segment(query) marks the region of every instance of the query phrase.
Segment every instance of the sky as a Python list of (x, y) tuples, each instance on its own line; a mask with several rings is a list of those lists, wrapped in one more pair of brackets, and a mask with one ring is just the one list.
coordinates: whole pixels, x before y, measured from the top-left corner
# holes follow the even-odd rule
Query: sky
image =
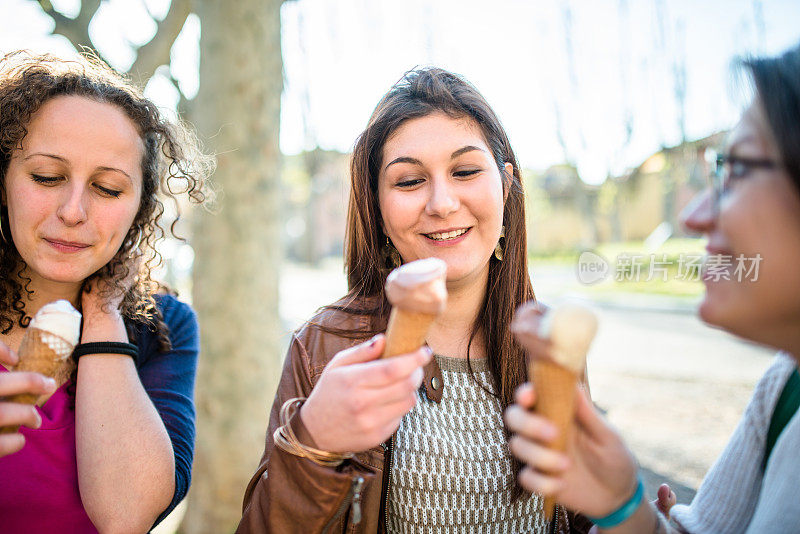
[[(289, 155), (314, 146), (348, 152), (382, 95), (410, 68), (432, 64), (463, 75), (481, 91), (503, 122), (522, 167), (540, 170), (562, 162), (574, 163), (585, 182), (596, 183), (638, 164), (663, 146), (703, 137), (734, 125), (747, 100), (747, 91), (734, 81), (733, 58), (749, 54), (776, 54), (800, 42), (800, 2), (794, 0), (442, 0), (295, 0), (284, 3), (281, 16), (285, 79), (281, 125), (281, 150)], [(152, 18), (166, 14), (169, 0), (109, 0), (91, 23), (90, 35), (115, 68), (128, 69), (135, 56), (129, 43), (141, 44), (150, 39), (156, 28)], [(74, 52), (64, 38), (50, 35), (53, 24), (33, 0), (0, 0), (0, 53), (21, 47), (67, 55)], [(197, 94), (201, 21), (192, 15), (172, 51), (171, 73), (187, 97)], [(165, 76), (155, 76), (146, 93), (167, 109), (175, 106), (179, 91)], [(66, 15), (76, 14), (79, 0), (52, 1)]]

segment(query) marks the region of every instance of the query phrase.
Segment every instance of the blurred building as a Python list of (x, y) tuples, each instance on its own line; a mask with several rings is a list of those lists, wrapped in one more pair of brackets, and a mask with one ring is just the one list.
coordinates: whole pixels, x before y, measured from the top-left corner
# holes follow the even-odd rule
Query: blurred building
[(285, 220), (284, 233), (287, 256), (291, 260), (314, 264), (329, 256), (342, 255), (349, 190), (349, 154), (316, 149), (284, 158), (283, 181), (286, 203), (283, 207)]
[(564, 164), (551, 167), (542, 173), (525, 172), (523, 178), (527, 195), (528, 240), (530, 253), (544, 254), (594, 248), (598, 243), (643, 240), (657, 227), (663, 223), (670, 224), (674, 236), (684, 235), (679, 223), (679, 214), (695, 194), (706, 187), (708, 175), (713, 171), (715, 150), (722, 144), (725, 133), (721, 132), (705, 138), (662, 149), (649, 157), (642, 164), (619, 176), (611, 176), (600, 186), (588, 185), (581, 180), (574, 166)]

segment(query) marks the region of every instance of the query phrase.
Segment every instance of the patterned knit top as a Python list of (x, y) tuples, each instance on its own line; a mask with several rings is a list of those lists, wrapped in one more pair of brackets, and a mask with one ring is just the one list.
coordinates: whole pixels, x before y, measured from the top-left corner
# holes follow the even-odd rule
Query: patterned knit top
[(511, 490), (514, 482), (499, 400), (486, 392), (476, 381), (491, 389), (491, 379), (486, 359), (471, 360), (474, 378), (465, 359), (436, 356), (445, 384), (441, 403), (431, 402), (419, 391), (417, 405), (402, 420), (394, 441), (387, 511), (388, 532), (392, 534), (409, 533), (479, 533), (483, 534), (532, 532), (545, 533), (546, 525), (539, 496), (523, 498), (510, 506)]

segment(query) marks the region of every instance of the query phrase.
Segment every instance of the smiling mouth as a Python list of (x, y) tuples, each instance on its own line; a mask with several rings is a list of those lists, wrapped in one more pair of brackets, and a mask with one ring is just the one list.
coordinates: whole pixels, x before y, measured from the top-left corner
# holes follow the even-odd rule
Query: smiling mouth
[(45, 238), (45, 241), (58, 250), (64, 252), (73, 252), (82, 250), (88, 248), (90, 245), (82, 243), (56, 240)]
[(441, 232), (426, 234), (422, 234), (426, 236), (426, 237), (435, 241), (446, 241), (455, 239), (463, 235), (468, 232), (471, 228), (463, 228), (461, 229), (455, 230), (447, 232)]

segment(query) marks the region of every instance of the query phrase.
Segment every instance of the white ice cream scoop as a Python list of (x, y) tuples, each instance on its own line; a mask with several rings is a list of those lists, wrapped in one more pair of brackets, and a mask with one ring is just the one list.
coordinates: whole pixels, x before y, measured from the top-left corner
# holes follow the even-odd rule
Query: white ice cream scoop
[(58, 300), (47, 304), (40, 308), (31, 321), (29, 326), (52, 334), (61, 338), (74, 346), (77, 345), (80, 337), (81, 314), (66, 300)]

